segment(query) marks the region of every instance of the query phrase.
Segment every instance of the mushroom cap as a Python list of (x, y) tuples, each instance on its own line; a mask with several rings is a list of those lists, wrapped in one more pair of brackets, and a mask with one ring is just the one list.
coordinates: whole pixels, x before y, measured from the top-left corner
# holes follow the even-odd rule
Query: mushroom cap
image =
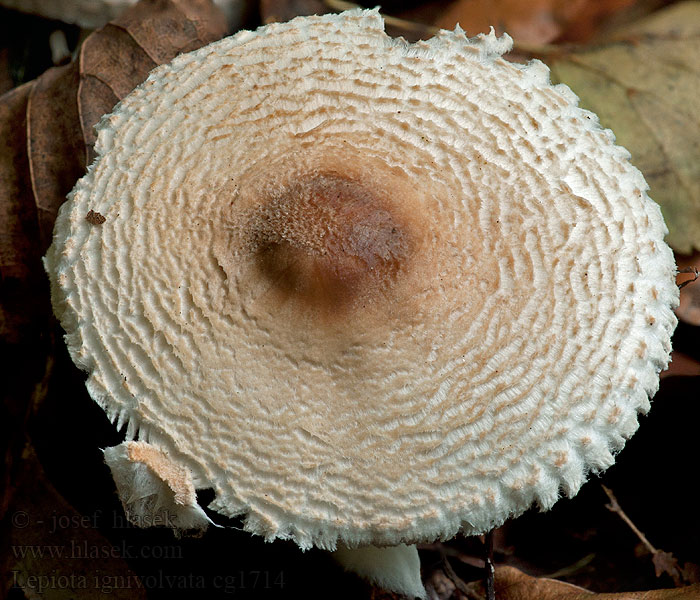
[(106, 448), (104, 452), (105, 463), (109, 466), (128, 519), (131, 523), (141, 527), (159, 526), (168, 526), (179, 535), (181, 531), (205, 530), (212, 521), (196, 502), (196, 492), (190, 471), (186, 467), (170, 461), (166, 453), (142, 441), (129, 441), (110, 448)]
[[(647, 197), (645, 180), (624, 151), (566, 86), (549, 84), (547, 67), (536, 61), (524, 66), (502, 60), (511, 38), (485, 34), (469, 40), (460, 29), (414, 45), (386, 36), (377, 11), (300, 18), (235, 35), (159, 67), (99, 125), (98, 158), (61, 208), (45, 263), (52, 283), (52, 299), (74, 361), (89, 373), (88, 392), (120, 426), (128, 423), (127, 438), (148, 441), (191, 472), (195, 487), (213, 487), (216, 497), (210, 507), (227, 516), (246, 515), (245, 528), (268, 538), (293, 538), (301, 547), (402, 543), (484, 532), (534, 504), (549, 509), (561, 494), (575, 495), (590, 471), (609, 467), (658, 387), (658, 373), (668, 363), (677, 294), (673, 254), (663, 240), (666, 229), (658, 206)], [(105, 217), (101, 224), (85, 219), (90, 210)]]

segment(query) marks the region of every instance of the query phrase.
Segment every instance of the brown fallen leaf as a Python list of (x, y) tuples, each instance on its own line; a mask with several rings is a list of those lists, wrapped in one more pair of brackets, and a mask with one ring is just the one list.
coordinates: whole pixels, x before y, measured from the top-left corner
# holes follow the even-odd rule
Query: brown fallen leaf
[(553, 79), (568, 84), (581, 99), (580, 105), (597, 113), (603, 126), (612, 129), (619, 143), (631, 152), (633, 163), (643, 172), (650, 187), (650, 196), (660, 204), (670, 231), (667, 240), (678, 252), (689, 253), (694, 248), (700, 248), (700, 121), (697, 114), (697, 99), (700, 95), (700, 8), (699, 2), (682, 2), (665, 9), (618, 33), (615, 39), (604, 45), (568, 49), (550, 46), (542, 54), (532, 53), (550, 65)]
[[(60, 21), (86, 29), (96, 29), (118, 18), (139, 0), (0, 0), (0, 10), (4, 7), (25, 13), (35, 15), (46, 20)], [(250, 4), (249, 0), (213, 0), (224, 14), (231, 29), (236, 31), (245, 17)]]
[(273, 22), (278, 22), (287, 21), (297, 16), (303, 16), (317, 14), (323, 14), (332, 11), (322, 0), (260, 0), (259, 7), (262, 22), (265, 24)]
[[(68, 65), (50, 69), (33, 82), (0, 97), (0, 205), (0, 271), (2, 278), (3, 303), (0, 307), (0, 337), (9, 342), (25, 339), (21, 327), (34, 323), (41, 313), (46, 315), (46, 294), (35, 286), (44, 279), (40, 259), (49, 244), (57, 210), (94, 155), (94, 126), (103, 115), (145, 78), (151, 69), (181, 53), (195, 49), (219, 38), (225, 33), (225, 21), (218, 9), (207, 0), (143, 0), (115, 21), (86, 38), (76, 61)], [(34, 306), (33, 299), (44, 298)]]
[(487, 33), (492, 25), (499, 33), (507, 32), (519, 42), (534, 43), (547, 43), (557, 38), (563, 31), (566, 24), (574, 19), (586, 3), (585, 0), (534, 0), (530, 1), (516, 0), (461, 0), (451, 5), (445, 13), (437, 19), (435, 24), (439, 27), (452, 30), (457, 23), (471, 36), (481, 32)]
[(599, 38), (620, 24), (635, 21), (661, 8), (668, 3), (667, 0), (599, 0), (595, 2), (585, 2), (573, 19), (564, 25), (562, 34), (556, 39), (557, 43), (586, 43), (593, 39)]
[(687, 274), (682, 275), (678, 278), (680, 283), (688, 283), (681, 288), (680, 298), (680, 304), (676, 311), (677, 316), (682, 320), (692, 325), (696, 326), (700, 325), (700, 281), (696, 279), (693, 270), (700, 271), (700, 251), (692, 255), (676, 255), (676, 260), (679, 271), (688, 270)]
[(496, 569), (495, 581), (496, 599), (501, 600), (697, 600), (700, 596), (700, 585), (694, 585), (681, 588), (635, 592), (607, 593), (597, 594), (558, 580), (532, 577), (513, 567), (503, 566)]
[(34, 84), (28, 83), (5, 94), (0, 102), (0, 196), (3, 200), (0, 204), (0, 318), (0, 351), (3, 355), (3, 381), (0, 387), (0, 442), (0, 520), (6, 512), (10, 502), (13, 489), (12, 483), (18, 471), (16, 459), (23, 446), (23, 432), (31, 402), (30, 398), (35, 381), (40, 377), (43, 347), (35, 343), (26, 346), (19, 352), (25, 340), (37, 341), (40, 329), (33, 318), (42, 310), (47, 310), (44, 277), (37, 269), (32, 269), (31, 265), (39, 264), (40, 254), (34, 241), (38, 238), (38, 222), (29, 184), (29, 165), (26, 149), (26, 117), (28, 101)]
[[(84, 144), (80, 132), (78, 121), (77, 92), (80, 81), (78, 69), (72, 64), (50, 69), (37, 79), (30, 93), (27, 108), (27, 152), (29, 157), (30, 179), (39, 228), (39, 247), (45, 249), (49, 244), (57, 211), (77, 179), (83, 174), (86, 161)], [(56, 113), (60, 106), (60, 114)]]
[(11, 502), (27, 417), (46, 372), (51, 350), (49, 293), (41, 259), (49, 243), (57, 209), (84, 170), (92, 152), (93, 128), (101, 116), (145, 77), (154, 66), (171, 59), (178, 53), (191, 50), (219, 38), (224, 31), (224, 19), (208, 0), (146, 0), (112, 24), (88, 37), (78, 59), (70, 65), (50, 69), (37, 79), (0, 96), (0, 299), (0, 349), (8, 375), (0, 388), (0, 451), (4, 458), (0, 466), (0, 518)]
[(226, 23), (220, 11), (207, 0), (170, 0), (166, 2), (150, 0), (143, 0), (117, 19), (88, 37), (82, 45), (76, 65), (80, 75), (80, 83), (77, 99), (83, 141), (87, 149), (87, 164), (91, 163), (95, 156), (93, 147), (96, 140), (94, 127), (103, 114), (110, 112), (115, 104), (135, 88), (155, 66), (171, 61), (178, 54), (194, 50), (220, 38), (226, 33)]
[(36, 281), (31, 276), (41, 256), (34, 242), (38, 237), (38, 225), (33, 197), (28, 183), (30, 178), (29, 163), (27, 154), (26, 119), (29, 97), (34, 85), (32, 81), (9, 92), (0, 98), (0, 207), (0, 290), (3, 301), (0, 305), (0, 337), (9, 343), (18, 343), (24, 336), (32, 323), (32, 313), (36, 307), (31, 306), (36, 290)]
[(663, 378), (673, 376), (700, 376), (700, 362), (685, 354), (674, 350), (671, 355), (671, 361), (667, 369), (660, 373), (660, 377)]

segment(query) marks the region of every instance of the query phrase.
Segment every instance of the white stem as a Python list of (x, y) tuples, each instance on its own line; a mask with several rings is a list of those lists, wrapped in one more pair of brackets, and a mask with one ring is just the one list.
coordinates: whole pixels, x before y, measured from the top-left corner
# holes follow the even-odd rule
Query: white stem
[(400, 593), (410, 597), (427, 598), (426, 591), (421, 581), (420, 562), (416, 546), (402, 544), (397, 546), (381, 547), (369, 546), (357, 548), (350, 548), (339, 545), (333, 556), (346, 570), (354, 572), (367, 579), (373, 584), (388, 590)]

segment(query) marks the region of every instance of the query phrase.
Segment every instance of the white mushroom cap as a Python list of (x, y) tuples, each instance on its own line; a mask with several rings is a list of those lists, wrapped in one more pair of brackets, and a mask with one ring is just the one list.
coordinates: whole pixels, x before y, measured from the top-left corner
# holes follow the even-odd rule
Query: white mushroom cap
[(592, 114), (578, 108), (569, 88), (549, 85), (547, 67), (536, 61), (524, 67), (502, 60), (511, 38), (485, 35), (469, 40), (460, 29), (414, 45), (387, 37), (376, 11), (352, 11), (338, 15), (301, 18), (229, 37), (158, 68), (99, 125), (98, 158), (61, 209), (45, 264), (51, 279), (53, 302), (74, 361), (89, 373), (89, 393), (126, 432), (161, 449), (191, 472), (194, 486), (214, 488), (213, 509), (229, 516), (246, 515), (245, 528), (268, 539), (291, 538), (302, 547), (400, 543), (484, 532), (537, 503), (548, 509), (562, 492), (575, 495), (589, 471), (609, 467), (658, 387), (658, 373), (668, 362), (677, 296), (673, 255), (662, 239), (666, 231), (658, 206), (647, 197), (644, 179)]

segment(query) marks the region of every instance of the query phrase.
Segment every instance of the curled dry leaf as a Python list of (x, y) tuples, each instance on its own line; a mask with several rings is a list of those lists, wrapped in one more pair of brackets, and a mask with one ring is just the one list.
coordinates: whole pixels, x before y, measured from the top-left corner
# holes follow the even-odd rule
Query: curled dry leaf
[(96, 139), (94, 128), (101, 116), (111, 111), (114, 105), (145, 79), (147, 73), (158, 65), (169, 61), (178, 54), (191, 51), (222, 37), (225, 33), (225, 27), (217, 9), (206, 0), (171, 0), (165, 3), (148, 0), (139, 3), (117, 20), (92, 35), (84, 42), (76, 65), (80, 74), (80, 86), (77, 97), (83, 141), (87, 149), (87, 164), (91, 163), (95, 156), (93, 146)]
[(79, 118), (76, 97), (79, 84), (79, 73), (73, 64), (48, 70), (36, 80), (30, 93), (27, 108), (27, 152), (29, 159), (31, 189), (36, 210), (39, 229), (39, 241), (42, 248), (49, 243), (57, 210), (76, 179), (82, 174), (86, 162), (84, 145), (81, 138), (78, 123)]
[(435, 22), (440, 28), (451, 29), (458, 23), (470, 35), (482, 32), (487, 33), (492, 25), (500, 32), (508, 32), (517, 42), (544, 43), (554, 40), (563, 32), (565, 24), (574, 19), (586, 3), (585, 0), (534, 0), (526, 2), (522, 0), (497, 0), (488, 2), (468, 0), (461, 0), (450, 6), (448, 10)]
[(219, 11), (205, 0), (188, 1), (182, 0), (155, 1), (147, 0), (133, 7), (117, 20), (87, 38), (76, 61), (66, 66), (50, 69), (35, 81), (0, 97), (0, 173), (3, 183), (0, 194), (0, 266), (3, 303), (0, 309), (0, 334), (5, 341), (15, 342), (23, 338), (22, 327), (29, 326), (48, 305), (40, 299), (46, 295), (35, 286), (44, 286), (40, 257), (48, 246), (57, 209), (93, 157), (94, 125), (123, 97), (145, 78), (150, 70), (180, 53), (195, 49), (221, 37), (225, 30)]
[(0, 351), (7, 357), (3, 365), (13, 376), (3, 383), (0, 410), (0, 449), (4, 456), (0, 469), (0, 516), (4, 513), (10, 501), (29, 407), (37, 383), (44, 376), (47, 352), (46, 319), (50, 313), (47, 287), (40, 259), (49, 243), (56, 211), (90, 159), (94, 138), (92, 129), (102, 115), (107, 112), (158, 64), (170, 60), (178, 53), (194, 49), (222, 36), (223, 26), (219, 13), (206, 1), (167, 0), (143, 2), (116, 22), (87, 38), (78, 60), (72, 64), (51, 69), (36, 80), (8, 92), (0, 98), (0, 267)]
[(687, 284), (682, 287), (680, 297), (680, 304), (676, 311), (679, 318), (688, 323), (696, 326), (700, 325), (700, 281), (693, 281), (696, 276), (693, 271), (700, 270), (700, 251), (694, 254), (689, 256), (676, 255), (676, 259), (678, 268), (680, 272), (687, 271), (683, 275), (679, 276), (679, 285)]
[(637, 592), (607, 593), (596, 594), (558, 580), (532, 577), (513, 567), (504, 566), (496, 569), (495, 585), (497, 600), (696, 600), (700, 595), (700, 585), (694, 585), (683, 588)]
[[(113, 19), (117, 19), (130, 7), (136, 4), (139, 0), (0, 0), (0, 5), (13, 9), (47, 18), (75, 24), (81, 27), (91, 29), (98, 28)], [(240, 19), (245, 8), (246, 0), (213, 0), (218, 7), (225, 12), (226, 17), (231, 24)], [(202, 4), (196, 1), (189, 4)]]
[(700, 94), (700, 2), (684, 2), (665, 9), (627, 29), (606, 45), (539, 55), (551, 67), (552, 77), (569, 85), (580, 98), (582, 106), (597, 113), (602, 124), (615, 132), (618, 142), (631, 152), (633, 163), (643, 172), (650, 187), (650, 196), (660, 204), (670, 232), (666, 241), (678, 251), (688, 253), (700, 247), (700, 124), (697, 117), (697, 99)]
[(0, 98), (0, 188), (0, 290), (2, 297), (0, 308), (0, 337), (10, 343), (17, 343), (31, 324), (32, 307), (26, 305), (35, 298), (36, 277), (32, 278), (30, 264), (35, 266), (33, 273), (43, 279), (36, 267), (39, 263), (41, 253), (34, 243), (38, 236), (38, 226), (33, 198), (28, 182), (30, 178), (27, 151), (27, 107), (30, 94), (35, 85), (31, 82), (9, 92)]
[(328, 13), (330, 9), (323, 0), (260, 0), (259, 7), (262, 23), (283, 22), (298, 16)]
[(660, 375), (661, 378), (672, 376), (700, 376), (700, 362), (685, 354), (677, 351), (673, 351), (671, 357), (671, 362), (666, 370), (662, 371)]

